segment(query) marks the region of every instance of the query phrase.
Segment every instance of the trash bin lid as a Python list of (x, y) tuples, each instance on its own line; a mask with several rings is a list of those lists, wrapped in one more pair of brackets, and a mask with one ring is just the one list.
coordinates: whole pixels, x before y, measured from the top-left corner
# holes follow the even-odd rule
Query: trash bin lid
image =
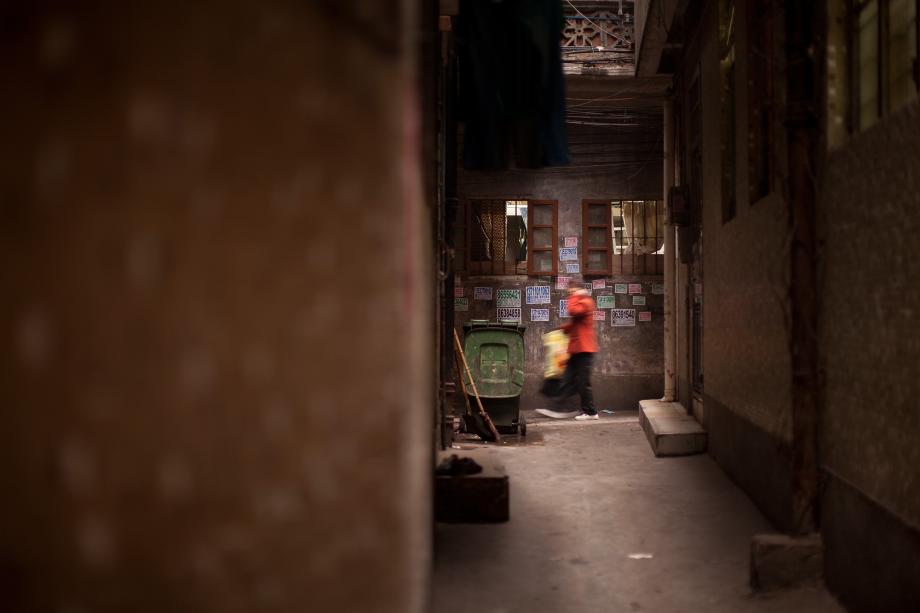
[[(523, 326), (502, 324), (490, 324), (477, 327), (468, 328), (464, 344), (464, 352), (475, 383), (480, 396), (488, 398), (506, 398), (520, 396), (523, 387), (525, 362)], [(472, 392), (469, 382), (464, 378), (468, 391)]]

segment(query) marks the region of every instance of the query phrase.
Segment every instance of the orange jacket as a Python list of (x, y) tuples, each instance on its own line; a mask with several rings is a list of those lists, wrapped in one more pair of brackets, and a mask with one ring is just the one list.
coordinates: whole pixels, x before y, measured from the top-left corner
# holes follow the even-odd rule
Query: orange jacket
[(595, 333), (593, 315), (595, 308), (595, 304), (591, 297), (582, 293), (577, 293), (567, 298), (567, 307), (571, 321), (563, 325), (562, 329), (569, 335), (569, 343), (568, 350), (569, 354), (582, 353), (593, 353), (598, 351)]

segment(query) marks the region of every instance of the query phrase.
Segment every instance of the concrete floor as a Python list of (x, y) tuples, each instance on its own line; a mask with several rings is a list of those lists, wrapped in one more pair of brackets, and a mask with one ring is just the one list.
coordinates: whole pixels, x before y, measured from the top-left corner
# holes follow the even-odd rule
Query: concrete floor
[(504, 466), (510, 478), (511, 521), (503, 525), (437, 525), (432, 613), (504, 613), (731, 612), (836, 612), (844, 610), (820, 587), (752, 596), (747, 583), (750, 538), (753, 534), (772, 531), (768, 522), (707, 455), (655, 459), (633, 412), (590, 422), (532, 420), (527, 444), (507, 443), (484, 451)]

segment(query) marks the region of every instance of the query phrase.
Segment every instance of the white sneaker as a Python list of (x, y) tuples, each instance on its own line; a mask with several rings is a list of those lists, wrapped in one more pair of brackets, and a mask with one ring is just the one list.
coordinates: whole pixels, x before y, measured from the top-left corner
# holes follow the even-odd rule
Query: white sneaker
[(585, 420), (598, 420), (599, 418), (598, 414), (589, 414), (583, 413), (581, 414), (576, 416), (575, 419), (580, 421)]

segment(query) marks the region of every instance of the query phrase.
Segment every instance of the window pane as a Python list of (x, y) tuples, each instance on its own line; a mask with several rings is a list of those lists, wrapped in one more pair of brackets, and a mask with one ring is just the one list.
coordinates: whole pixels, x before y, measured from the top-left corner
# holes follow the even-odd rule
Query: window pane
[(665, 209), (663, 201), (654, 201), (647, 204), (654, 206), (654, 213), (653, 230), (651, 234), (656, 240), (654, 250), (657, 253), (663, 253), (664, 241), (665, 215)]
[(532, 211), (532, 223), (535, 225), (552, 225), (553, 221), (552, 209), (552, 205), (531, 205)]
[(526, 214), (528, 205), (528, 201), (524, 200), (508, 200), (506, 203), (506, 215), (510, 216), (515, 215), (521, 215), (526, 217)]
[(621, 202), (617, 202), (611, 207), (612, 215), (612, 226), (615, 228), (620, 228), (624, 227), (623, 210)]
[(607, 229), (601, 228), (588, 228), (587, 246), (592, 247), (607, 247)]
[(535, 228), (533, 231), (533, 248), (552, 248), (553, 234), (553, 230), (550, 228)]
[(607, 270), (607, 251), (587, 251), (587, 270), (596, 271)]
[(623, 211), (624, 227), (622, 243), (623, 246), (622, 253), (633, 253), (634, 248), (637, 243), (637, 239), (643, 238), (645, 226), (644, 219), (644, 202), (640, 201), (623, 201)]
[(506, 255), (505, 262), (522, 262), (527, 260), (527, 232), (526, 205), (523, 207), (508, 207), (506, 215), (506, 244), (505, 253)]
[(532, 253), (533, 263), (533, 270), (539, 272), (552, 272), (553, 266), (553, 255), (552, 251), (537, 251)]
[(634, 203), (633, 253), (640, 254), (646, 254), (653, 253), (658, 249), (657, 240), (655, 234), (656, 228), (655, 201)]
[(593, 225), (608, 225), (607, 210), (609, 205), (605, 204), (597, 205), (593, 204), (588, 206), (588, 224)]
[(864, 129), (874, 124), (878, 117), (878, 5), (877, 0), (873, 0), (866, 5), (859, 15), (858, 26), (858, 63), (859, 111), (859, 127)]
[(625, 253), (648, 254), (657, 252), (663, 247), (664, 225), (664, 208), (661, 201), (624, 201), (614, 209), (613, 240), (614, 253)]
[(614, 253), (622, 253), (626, 251), (626, 238), (623, 230), (615, 230), (613, 238), (614, 249)]
[(914, 80), (913, 69), (917, 56), (916, 25), (916, 0), (891, 0), (889, 7), (889, 49), (890, 53), (889, 62), (890, 110), (894, 111), (917, 95), (917, 87)]

